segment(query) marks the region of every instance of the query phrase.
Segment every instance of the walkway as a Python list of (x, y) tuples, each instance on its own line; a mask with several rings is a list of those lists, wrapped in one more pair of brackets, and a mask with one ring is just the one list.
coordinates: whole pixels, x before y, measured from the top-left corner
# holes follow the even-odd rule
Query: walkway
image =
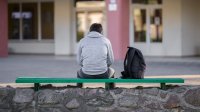
[[(79, 67), (76, 62), (76, 57), (74, 56), (62, 56), (42, 55), (11, 55), (7, 58), (0, 58), (0, 83), (14, 83), (16, 77), (24, 76), (39, 77), (76, 77), (76, 72), (79, 68)], [(145, 73), (145, 77), (182, 77), (187, 79), (186, 85), (187, 84), (200, 84), (200, 57), (185, 57), (181, 58), (175, 57), (168, 58), (164, 57), (145, 57), (145, 58), (147, 65), (147, 69)], [(116, 70), (116, 76), (118, 77), (120, 76), (120, 72), (123, 71), (123, 61), (116, 61), (113, 65), (112, 67)]]

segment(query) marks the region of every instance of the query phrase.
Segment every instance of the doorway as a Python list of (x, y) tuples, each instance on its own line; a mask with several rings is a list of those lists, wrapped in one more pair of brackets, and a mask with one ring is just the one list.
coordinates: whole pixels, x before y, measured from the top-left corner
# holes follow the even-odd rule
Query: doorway
[(139, 3), (133, 3), (132, 6), (131, 12), (132, 17), (131, 19), (133, 24), (131, 30), (131, 35), (130, 44), (133, 46), (142, 50), (145, 55), (154, 55), (153, 53), (157, 52), (157, 53), (161, 51), (162, 52), (161, 48), (160, 51), (156, 48), (162, 47), (163, 37), (163, 22), (162, 5), (158, 3), (151, 3), (145, 2), (145, 4)]
[(106, 34), (106, 29), (105, 25), (106, 27), (105, 6), (105, 2), (103, 1), (91, 1), (87, 0), (89, 1), (80, 1), (76, 2), (76, 29), (77, 33), (76, 42), (78, 43), (84, 36), (85, 35), (88, 33), (90, 25), (93, 23), (98, 23), (102, 24), (103, 30), (104, 28), (103, 33)]

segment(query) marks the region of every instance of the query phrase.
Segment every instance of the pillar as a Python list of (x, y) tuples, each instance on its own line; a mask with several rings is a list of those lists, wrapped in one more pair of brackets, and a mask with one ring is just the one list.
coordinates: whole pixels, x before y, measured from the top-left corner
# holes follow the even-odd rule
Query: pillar
[(71, 53), (71, 49), (73, 48), (72, 44), (71, 44), (73, 40), (72, 41), (72, 36), (74, 32), (72, 30), (72, 24), (74, 20), (72, 18), (72, 14), (73, 10), (72, 5), (73, 7), (73, 0), (55, 0), (55, 32), (55, 37), (54, 42), (55, 40), (55, 54), (58, 55), (70, 55)]
[(0, 0), (0, 57), (7, 57), (8, 55), (8, 17), (7, 0)]
[(108, 32), (107, 35), (109, 39), (111, 42), (113, 49), (114, 55), (116, 60), (120, 60), (125, 58), (125, 55), (127, 50), (127, 46), (129, 46), (129, 6), (129, 0), (106, 0), (107, 19), (107, 28)]

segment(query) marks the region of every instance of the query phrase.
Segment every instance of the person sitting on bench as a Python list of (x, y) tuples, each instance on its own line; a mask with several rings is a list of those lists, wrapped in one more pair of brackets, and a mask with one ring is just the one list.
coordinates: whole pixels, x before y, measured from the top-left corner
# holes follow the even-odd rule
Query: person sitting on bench
[(114, 78), (114, 73), (115, 73), (114, 69), (110, 67), (111, 65), (114, 61), (114, 59), (112, 47), (110, 41), (105, 37), (102, 34), (103, 29), (101, 24), (95, 23), (93, 23), (90, 27), (89, 33), (83, 38), (80, 41), (78, 46), (77, 61), (81, 68), (82, 69), (78, 70), (77, 75), (78, 78), (95, 79), (99, 79)]

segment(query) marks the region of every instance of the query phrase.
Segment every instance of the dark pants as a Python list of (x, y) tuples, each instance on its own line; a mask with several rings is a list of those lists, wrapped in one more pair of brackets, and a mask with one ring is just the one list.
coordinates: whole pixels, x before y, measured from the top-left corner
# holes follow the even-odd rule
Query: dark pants
[(77, 73), (77, 77), (79, 78), (92, 79), (101, 79), (114, 78), (114, 73), (115, 73), (114, 69), (110, 68), (108, 68), (108, 71), (104, 72), (106, 73), (95, 75), (90, 75), (83, 73), (84, 72), (80, 69)]
[[(86, 79), (103, 79), (114, 78), (115, 71), (113, 70), (115, 69), (109, 68), (108, 67), (108, 71), (104, 72), (106, 73), (95, 75), (90, 75), (83, 73), (84, 72), (80, 69), (77, 73), (77, 77), (79, 78)], [(110, 87), (114, 88), (115, 87), (114, 83), (109, 83)], [(83, 87), (83, 84), (81, 83), (77, 83), (78, 88), (79, 87)]]

